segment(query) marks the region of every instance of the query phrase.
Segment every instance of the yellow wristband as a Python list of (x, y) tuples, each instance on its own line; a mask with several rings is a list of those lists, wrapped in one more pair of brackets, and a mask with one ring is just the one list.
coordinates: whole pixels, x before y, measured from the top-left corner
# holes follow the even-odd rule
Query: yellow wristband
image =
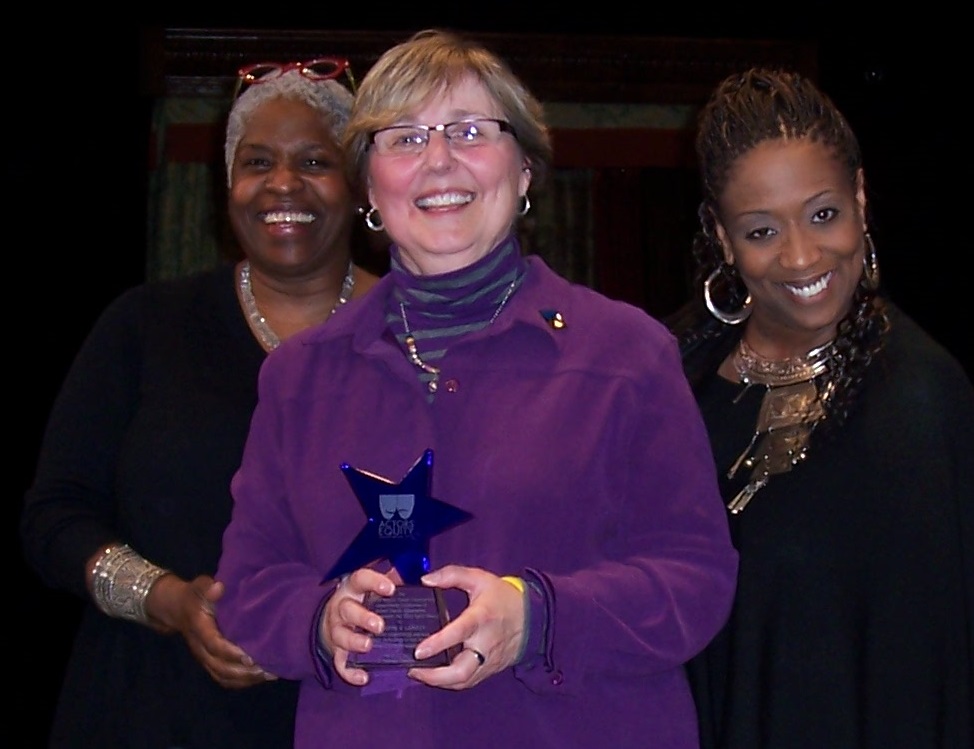
[(519, 577), (513, 576), (505, 576), (500, 578), (514, 587), (523, 594), (525, 591), (525, 584), (523, 580)]

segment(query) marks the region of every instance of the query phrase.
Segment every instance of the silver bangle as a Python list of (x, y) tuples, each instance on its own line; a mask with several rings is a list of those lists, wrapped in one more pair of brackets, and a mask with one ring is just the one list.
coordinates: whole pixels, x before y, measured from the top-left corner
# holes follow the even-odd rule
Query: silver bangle
[(168, 570), (153, 564), (142, 557), (126, 544), (109, 546), (97, 560), (93, 569), (92, 589), (94, 601), (102, 612), (109, 616), (126, 619), (144, 624), (149, 622), (145, 609), (146, 600), (153, 585), (159, 578), (168, 573)]

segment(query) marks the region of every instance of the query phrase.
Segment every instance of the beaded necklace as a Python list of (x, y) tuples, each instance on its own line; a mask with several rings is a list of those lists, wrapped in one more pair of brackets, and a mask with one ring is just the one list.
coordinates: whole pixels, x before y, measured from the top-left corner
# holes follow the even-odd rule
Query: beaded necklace
[(735, 401), (753, 384), (763, 384), (766, 388), (751, 441), (729, 469), (727, 478), (732, 478), (742, 466), (752, 471), (749, 482), (726, 506), (733, 515), (742, 512), (756, 493), (767, 484), (772, 475), (787, 472), (806, 459), (810, 435), (825, 414), (824, 405), (832, 395), (834, 384), (831, 380), (819, 387), (815, 379), (827, 372), (834, 352), (834, 340), (817, 347), (802, 356), (781, 360), (763, 359), (749, 347), (742, 337), (733, 359), (733, 364), (745, 388)]
[[(419, 356), (415, 338), (409, 326), (406, 314), (406, 306), (404, 301), (399, 301), (399, 308), (405, 332), (404, 342), (407, 348), (407, 358), (421, 370), (431, 376), (427, 383), (427, 389), (432, 394), (437, 391), (440, 372), (439, 368), (426, 362)], [(515, 289), (518, 278), (511, 281), (497, 307), (485, 325), (490, 326), (496, 319), (506, 304)]]
[[(252, 288), (249, 261), (244, 261), (240, 267), (239, 282), (239, 292), (246, 315), (252, 329), (265, 349), (270, 351), (280, 346), (280, 339), (271, 328), (257, 306)], [(354, 265), (350, 259), (340, 292), (335, 304), (329, 314), (333, 314), (338, 308), (349, 300), (354, 288)]]

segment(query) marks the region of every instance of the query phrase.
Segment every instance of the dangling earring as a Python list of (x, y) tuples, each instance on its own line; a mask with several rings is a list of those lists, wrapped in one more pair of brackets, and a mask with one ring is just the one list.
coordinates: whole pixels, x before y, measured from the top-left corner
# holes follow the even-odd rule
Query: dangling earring
[(365, 223), (369, 229), (375, 232), (381, 232), (385, 229), (381, 216), (375, 207), (371, 207), (365, 215)]
[(723, 311), (716, 307), (712, 300), (711, 291), (711, 286), (713, 282), (721, 273), (723, 266), (719, 266), (709, 275), (705, 281), (703, 290), (705, 303), (708, 310), (715, 318), (724, 323), (730, 325), (735, 325), (739, 324), (748, 318), (751, 312), (752, 299), (749, 293), (742, 306), (738, 311), (729, 313)]
[(521, 196), (520, 200), (523, 201), (516, 214), (521, 217), (525, 216), (529, 211), (531, 207), (531, 203), (526, 193), (525, 195)]
[(865, 288), (871, 291), (878, 290), (880, 283), (880, 274), (876, 249), (870, 234), (867, 230), (864, 234), (865, 246), (865, 252), (863, 258), (864, 273), (863, 274), (863, 284)]

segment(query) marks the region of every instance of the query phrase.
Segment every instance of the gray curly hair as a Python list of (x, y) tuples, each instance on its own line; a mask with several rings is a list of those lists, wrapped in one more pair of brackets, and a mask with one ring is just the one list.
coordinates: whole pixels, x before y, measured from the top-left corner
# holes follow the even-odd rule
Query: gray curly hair
[(311, 80), (296, 70), (291, 70), (274, 78), (249, 87), (234, 101), (228, 117), (225, 144), (225, 158), (228, 188), (230, 187), (233, 162), (247, 123), (255, 110), (266, 101), (280, 97), (302, 101), (320, 112), (329, 125), (336, 143), (340, 144), (348, 121), (353, 100), (353, 96), (347, 88), (335, 80)]

